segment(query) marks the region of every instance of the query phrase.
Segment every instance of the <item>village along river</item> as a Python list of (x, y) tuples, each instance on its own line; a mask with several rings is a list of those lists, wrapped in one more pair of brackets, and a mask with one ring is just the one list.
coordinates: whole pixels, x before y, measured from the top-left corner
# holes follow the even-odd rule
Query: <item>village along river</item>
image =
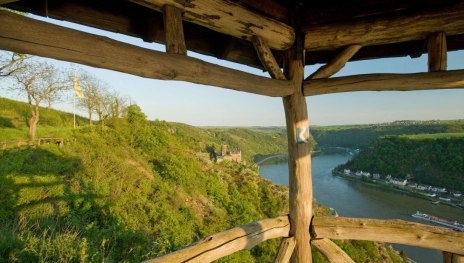
[[(339, 216), (372, 218), (385, 219), (399, 219), (424, 223), (410, 216), (417, 211), (431, 214), (452, 221), (456, 220), (461, 223), (464, 223), (464, 209), (456, 208), (443, 205), (433, 205), (429, 201), (399, 193), (373, 188), (360, 182), (348, 180), (332, 175), (331, 170), (336, 166), (349, 160), (353, 156), (347, 153), (338, 153), (324, 154), (313, 156), (312, 162), (313, 189), (316, 202), (325, 206), (333, 208), (338, 212)], [(400, 245), (393, 245), (397, 251), (403, 250), (408, 257), (419, 263), (428, 263), (443, 262), (441, 251)], [(260, 166), (260, 175), (265, 178), (272, 180), (275, 184), (288, 185), (288, 167), (286, 161), (276, 163), (262, 163)]]

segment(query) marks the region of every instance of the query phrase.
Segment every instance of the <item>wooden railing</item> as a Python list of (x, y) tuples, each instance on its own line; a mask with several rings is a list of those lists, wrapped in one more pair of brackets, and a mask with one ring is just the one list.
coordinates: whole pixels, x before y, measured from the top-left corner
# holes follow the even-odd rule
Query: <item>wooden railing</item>
[(55, 144), (61, 147), (65, 144), (63, 138), (47, 137), (43, 137), (45, 138), (41, 138), (30, 140), (18, 140), (12, 141), (0, 142), (0, 149), (4, 150), (7, 149), (14, 148), (29, 147), (33, 147), (44, 144)]
[[(444, 252), (444, 262), (449, 263), (464, 262), (464, 232), (459, 232), (446, 228), (399, 220), (387, 220), (356, 218), (332, 217), (315, 217), (312, 221), (311, 230), (311, 245), (321, 252), (330, 262), (354, 262), (349, 256), (329, 239), (347, 240), (363, 240), (401, 244), (440, 250)], [(288, 262), (294, 247), (294, 239), (289, 237), (290, 225), (288, 216), (281, 216), (276, 218), (260, 220), (252, 223), (209, 236), (189, 246), (169, 254), (146, 261), (151, 263), (164, 262), (210, 262), (243, 249), (249, 249), (266, 240), (276, 238), (283, 238), (278, 253), (274, 262)]]

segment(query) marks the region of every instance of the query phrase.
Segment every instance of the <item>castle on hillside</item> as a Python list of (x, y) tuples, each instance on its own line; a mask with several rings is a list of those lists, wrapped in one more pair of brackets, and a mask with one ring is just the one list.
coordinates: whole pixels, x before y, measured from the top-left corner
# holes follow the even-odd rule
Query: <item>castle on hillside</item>
[(228, 150), (228, 146), (224, 144), (221, 146), (221, 150), (220, 154), (217, 155), (217, 162), (219, 163), (225, 160), (233, 161), (236, 162), (240, 163), (242, 159), (241, 158), (241, 150), (237, 149), (236, 149), (229, 151)]

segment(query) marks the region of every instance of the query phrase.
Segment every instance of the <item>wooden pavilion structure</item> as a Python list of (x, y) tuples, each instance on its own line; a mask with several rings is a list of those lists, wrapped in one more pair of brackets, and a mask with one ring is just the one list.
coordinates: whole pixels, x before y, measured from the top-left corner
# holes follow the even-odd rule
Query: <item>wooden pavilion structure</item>
[[(444, 262), (464, 262), (464, 234), (441, 228), (403, 221), (344, 218), (314, 218), (312, 208), (312, 189), (310, 148), (306, 142), (309, 123), (305, 96), (356, 91), (414, 90), (464, 88), (464, 70), (446, 71), (447, 51), (464, 49), (464, 1), (448, 0), (358, 0), (351, 1), (210, 0), (0, 0), (1, 7), (79, 24), (141, 38), (145, 41), (165, 44), (166, 52), (153, 51), (100, 36), (58, 26), (0, 9), (0, 49), (43, 56), (127, 73), (153, 79), (178, 80), (269, 96), (282, 97), (284, 106), (288, 134), (290, 206), (290, 215), (271, 219), (266, 219), (210, 236), (188, 247), (150, 261), (155, 262), (209, 262), (242, 249), (248, 249), (265, 240), (272, 238), (283, 238), (275, 262), (311, 262), (311, 246), (317, 247), (331, 262), (352, 262), (352, 260), (329, 239), (370, 240), (432, 248), (444, 251)], [(417, 57), (427, 53), (429, 72), (410, 74), (372, 74), (330, 78), (349, 61), (406, 56)], [(186, 55), (188, 50), (269, 71), (271, 79), (205, 62)], [(318, 63), (325, 64), (304, 80), (304, 66)]]

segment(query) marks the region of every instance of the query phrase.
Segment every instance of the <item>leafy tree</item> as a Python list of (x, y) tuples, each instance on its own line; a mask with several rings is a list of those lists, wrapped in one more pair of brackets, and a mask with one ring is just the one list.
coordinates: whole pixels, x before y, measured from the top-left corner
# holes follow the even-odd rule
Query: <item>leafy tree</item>
[(65, 73), (54, 66), (45, 62), (31, 61), (14, 72), (14, 76), (18, 85), (15, 85), (9, 88), (21, 94), (26, 94), (31, 114), (31, 117), (29, 121), (29, 135), (31, 139), (35, 138), (37, 126), (40, 118), (40, 113), (39, 109), (40, 105), (44, 100), (51, 104), (51, 102), (59, 99), (62, 91), (68, 89), (70, 85), (69, 79)]
[(97, 108), (101, 102), (104, 98), (103, 97), (105, 91), (102, 82), (95, 77), (87, 72), (83, 71), (79, 74), (78, 81), (79, 79), (79, 84), (82, 89), (84, 96), (83, 98), (79, 99), (79, 104), (78, 102), (79, 107), (84, 108), (88, 113), (89, 122), (89, 126), (92, 127), (92, 121), (93, 113), (96, 112)]

